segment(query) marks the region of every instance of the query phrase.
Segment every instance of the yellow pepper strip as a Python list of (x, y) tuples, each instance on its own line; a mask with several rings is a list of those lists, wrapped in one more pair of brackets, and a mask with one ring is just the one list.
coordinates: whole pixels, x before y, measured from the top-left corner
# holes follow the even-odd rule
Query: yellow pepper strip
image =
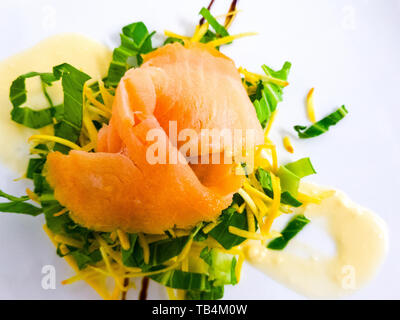
[(188, 272), (189, 268), (189, 262), (188, 258), (185, 258), (182, 262), (181, 266), (181, 270), (185, 272)]
[[(65, 280), (61, 282), (63, 285), (67, 284), (72, 283), (79, 280), (85, 280), (102, 298), (106, 300), (110, 298), (110, 294), (109, 294), (105, 285), (104, 281), (98, 277), (99, 275), (92, 272), (93, 271), (79, 270), (79, 269), (74, 259), (70, 256), (64, 256), (64, 260), (77, 272), (77, 275), (69, 279)], [(42, 225), (45, 232), (56, 247), (59, 245), (54, 239), (54, 234), (50, 231), (46, 225)]]
[(272, 170), (272, 166), (270, 162), (267, 158), (264, 157), (262, 153), (265, 148), (266, 147), (260, 146), (258, 146), (255, 155), (255, 163), (256, 167), (260, 167), (269, 171)]
[(259, 224), (262, 224), (262, 216), (263, 218), (266, 214), (268, 210), (268, 208), (262, 200), (258, 197), (254, 197), (254, 199), (253, 199), (257, 206), (259, 210), (259, 215), (257, 221), (258, 219)]
[(232, 255), (236, 255), (239, 256), (235, 271), (236, 278), (239, 283), (240, 281), (241, 272), (243, 264), (243, 263), (245, 259), (245, 255), (241, 249), (232, 249), (228, 250), (222, 250), (222, 251)]
[(244, 203), (238, 208), (237, 212), (241, 214), (241, 212), (242, 214), (245, 208), (246, 204), (246, 203)]
[(262, 234), (244, 230), (233, 226), (229, 226), (228, 231), (233, 234), (244, 238), (256, 240), (263, 240), (261, 241), (267, 240), (270, 238), (263, 235)]
[(204, 35), (205, 35), (208, 30), (209, 26), (208, 22), (204, 22), (200, 27), (198, 26), (197, 25), (196, 30), (194, 34), (190, 40), (190, 41), (195, 42), (199, 42)]
[(176, 237), (181, 237), (189, 235), (191, 231), (189, 230), (184, 230), (178, 229), (174, 231), (176, 232), (175, 233)]
[(185, 300), (186, 292), (186, 290), (182, 290), (178, 289), (176, 290), (177, 294), (177, 300)]
[(314, 105), (314, 88), (312, 88), (309, 92), (307, 96), (306, 102), (307, 104), (307, 110), (308, 116), (311, 122), (314, 123), (316, 122), (316, 119)]
[(239, 72), (244, 75), (246, 80), (252, 83), (256, 83), (259, 81), (263, 81), (265, 82), (277, 84), (278, 86), (285, 87), (289, 85), (289, 82), (276, 78), (275, 78), (270, 75), (263, 75), (251, 72), (250, 73), (247, 69), (240, 67), (238, 68)]
[(253, 200), (244, 189), (240, 188), (238, 191), (238, 192), (240, 195), (242, 197), (249, 207), (254, 214), (257, 214), (258, 212), (257, 206), (255, 204)]
[(278, 162), (277, 155), (276, 146), (272, 144), (265, 144), (264, 147), (271, 150), (272, 160), (273, 160), (272, 167), (272, 171), (276, 173), (278, 169)]
[(26, 194), (28, 195), (29, 199), (37, 203), (40, 203), (39, 197), (32, 191), (28, 188), (26, 188)]
[(110, 263), (108, 256), (104, 247), (103, 248), (101, 245), (99, 249), (102, 256), (103, 260), (104, 261), (109, 274), (110, 274), (111, 277), (114, 278), (115, 283), (120, 289), (120, 290), (124, 291), (125, 289), (124, 285), (123, 284), (123, 280), (122, 283), (116, 274), (115, 274), (113, 269)]
[(168, 30), (165, 30), (164, 33), (165, 36), (170, 37), (171, 37), (183, 40), (184, 41), (189, 41), (190, 39), (189, 37), (183, 36), (175, 33)]
[(269, 233), (271, 227), (273, 222), (275, 219), (279, 214), (280, 203), (281, 197), (281, 192), (280, 181), (278, 177), (276, 177), (271, 171), (271, 179), (273, 192), (274, 196), (270, 211), (261, 229), (262, 234), (265, 235)]
[(169, 300), (178, 300), (177, 296), (175, 294), (175, 290), (169, 287), (166, 287), (165, 286), (166, 290)]
[(67, 248), (65, 244), (60, 244), (59, 247), (60, 251), (62, 255), (67, 255), (69, 253), (69, 249)]
[[(88, 280), (99, 276), (98, 272), (94, 270), (89, 270), (91, 271), (85, 270), (83, 271), (81, 271), (75, 275), (69, 278), (62, 281), (61, 282), (62, 285), (68, 285), (81, 280), (90, 281)], [(101, 297), (106, 300), (110, 298), (109, 296), (105, 297), (105, 295), (100, 294)], [(66, 258), (65, 256), (64, 259)], [(99, 293), (97, 290), (96, 291)]]
[(150, 256), (150, 252), (148, 244), (144, 235), (142, 234), (144, 233), (138, 233), (138, 237), (139, 243), (141, 246), (143, 250), (143, 253), (144, 261), (147, 265), (149, 262)]
[(113, 102), (114, 98), (112, 94), (105, 88), (104, 84), (100, 79), (99, 84), (99, 86), (100, 92), (106, 107), (110, 108), (111, 110)]
[(111, 300), (119, 300), (122, 292), (118, 286), (119, 285), (115, 285), (114, 289), (111, 295)]
[(102, 110), (106, 112), (110, 112), (110, 109), (105, 106), (104, 104), (97, 100), (93, 92), (89, 87), (85, 86), (83, 90), (85, 96), (88, 101), (93, 105)]
[(286, 150), (290, 153), (294, 153), (294, 149), (291, 142), (290, 138), (287, 136), (286, 135), (283, 139), (283, 144)]
[(121, 245), (124, 250), (129, 250), (130, 248), (130, 242), (127, 234), (123, 231), (118, 229), (117, 232), (118, 237), (120, 241)]
[(112, 277), (112, 274), (110, 272), (98, 267), (95, 267), (91, 265), (88, 265), (87, 269), (88, 268), (89, 268), (93, 270), (94, 271), (98, 272), (98, 273), (103, 275), (107, 277)]
[[(250, 211), (252, 210), (246, 210), (247, 219), (248, 223), (248, 228), (249, 232), (255, 233), (254, 232), (256, 231), (255, 228), (254, 214)], [(248, 207), (248, 205), (245, 206)]]
[(257, 33), (253, 32), (248, 32), (246, 33), (242, 33), (234, 35), (232, 35), (221, 38), (208, 42), (207, 45), (212, 47), (216, 47), (232, 42), (233, 40), (245, 37), (257, 35)]
[(83, 124), (85, 127), (88, 134), (89, 141), (95, 144), (97, 144), (97, 138), (98, 132), (92, 121), (89, 116), (87, 111), (85, 110), (83, 117)]
[(248, 183), (245, 183), (243, 187), (247, 192), (253, 194), (253, 196), (259, 197), (260, 198), (264, 201), (269, 203), (273, 201), (273, 200), (264, 193), (258, 190), (252, 186)]
[(148, 244), (149, 244), (162, 240), (168, 239), (168, 236), (166, 234), (162, 234), (160, 235), (147, 235), (146, 238)]
[(93, 142), (90, 142), (82, 147), (81, 148), (82, 151), (86, 151), (87, 152), (96, 148), (96, 143), (92, 141)]
[(116, 231), (112, 231), (110, 234), (110, 238), (114, 243), (116, 240), (118, 235), (117, 235)]
[(309, 203), (320, 204), (322, 200), (319, 198), (307, 195), (299, 192), (297, 196), (297, 198), (300, 202), (305, 203)]
[(46, 150), (37, 149), (33, 148), (30, 148), (30, 153), (33, 154), (46, 154), (49, 152)]
[(215, 221), (217, 222), (213, 222), (209, 224), (205, 227), (203, 229), (203, 233), (207, 234), (208, 233), (218, 225), (221, 221)]
[(104, 111), (92, 105), (89, 105), (88, 108), (91, 112), (97, 115), (99, 115), (107, 119), (109, 119), (111, 116), (111, 112), (107, 111)]
[(276, 118), (277, 113), (278, 109), (276, 109), (272, 114), (268, 122), (267, 127), (265, 130), (264, 137), (264, 139), (267, 139), (273, 124)]
[(83, 248), (83, 243), (80, 241), (75, 239), (60, 235), (56, 234), (54, 237), (54, 239), (57, 243), (61, 243), (78, 248)]
[(81, 150), (81, 148), (76, 144), (70, 141), (59, 137), (47, 135), (32, 135), (28, 140), (28, 142), (33, 141), (46, 141), (55, 142), (61, 144), (62, 144), (75, 150)]
[(62, 210), (58, 212), (53, 214), (54, 217), (57, 217), (62, 215), (66, 213), (67, 211), (68, 213), (68, 209), (66, 208), (62, 209)]

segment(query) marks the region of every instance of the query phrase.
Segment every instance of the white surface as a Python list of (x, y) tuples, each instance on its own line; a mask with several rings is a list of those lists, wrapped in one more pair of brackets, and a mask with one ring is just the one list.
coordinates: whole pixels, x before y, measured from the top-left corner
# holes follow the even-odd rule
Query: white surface
[[(400, 30), (400, 1), (396, 0), (301, 0), (259, 1), (241, 0), (238, 7), (243, 10), (232, 26), (231, 32), (258, 31), (260, 36), (241, 40), (225, 50), (237, 63), (255, 71), (264, 63), (279, 68), (286, 59), (293, 63), (292, 71), (278, 118), (279, 125), (275, 141), (280, 145), (280, 134), (291, 133), (296, 152), (293, 159), (310, 155), (318, 172), (311, 180), (322, 184), (335, 186), (343, 190), (355, 201), (378, 212), (386, 220), (390, 230), (390, 250), (387, 260), (377, 276), (369, 285), (351, 298), (364, 299), (377, 299), (400, 298), (400, 234), (397, 229), (400, 224), (400, 215), (397, 208), (400, 185), (399, 162), (400, 150), (398, 126), (400, 111), (398, 88), (400, 81), (400, 44), (398, 34)], [(165, 28), (182, 33), (191, 34), (198, 19), (197, 11), (209, 1), (91, 1), (74, 0), (62, 1), (9, 1), (1, 0), (0, 5), (0, 60), (31, 46), (47, 36), (61, 32), (80, 32), (113, 47), (118, 44), (118, 34), (122, 26), (142, 19), (150, 29), (160, 32)], [(53, 247), (42, 230), (42, 218), (33, 218), (3, 213), (0, 217), (0, 298), (7, 299), (23, 298), (44, 299), (96, 299), (97, 295), (82, 283), (62, 287), (58, 282), (73, 274), (65, 262), (56, 256)], [(350, 111), (349, 116), (326, 135), (307, 141), (294, 140), (292, 125), (308, 123), (304, 110), (304, 97), (312, 86), (316, 87), (317, 118), (322, 117), (344, 103)], [(240, 285), (226, 288), (225, 299), (301, 299), (302, 297), (271, 280), (249, 266), (245, 266)], [(55, 265), (57, 272), (57, 290), (45, 290), (41, 289), (42, 265)], [(1, 167), (0, 188), (16, 194), (24, 192), (24, 184), (11, 182), (17, 175)], [(229, 6), (230, 0), (217, 0), (213, 13), (224, 13)], [(152, 283), (150, 298), (165, 298), (164, 291)], [(283, 151), (278, 154), (285, 160), (290, 159)]]

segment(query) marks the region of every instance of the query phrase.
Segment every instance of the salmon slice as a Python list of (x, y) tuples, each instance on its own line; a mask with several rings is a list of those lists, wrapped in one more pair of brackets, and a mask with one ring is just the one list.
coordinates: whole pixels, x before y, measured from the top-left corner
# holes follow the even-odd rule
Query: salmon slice
[[(157, 90), (157, 99), (154, 114), (165, 132), (169, 132), (169, 121), (176, 121), (178, 133), (187, 128), (194, 129), (199, 136), (202, 129), (217, 130), (221, 131), (225, 129), (254, 130), (255, 144), (263, 144), (263, 132), (254, 108), (241, 81), (240, 75), (232, 60), (216, 50), (200, 43), (189, 43), (185, 47), (178, 43), (174, 43), (160, 48), (144, 56), (143, 68), (153, 67), (165, 72), (166, 76), (154, 78), (155, 86)], [(223, 152), (225, 148), (214, 144), (210, 144), (210, 149), (205, 150), (205, 154)], [(192, 140), (192, 150), (199, 146), (199, 154), (203, 154), (197, 140)], [(185, 143), (178, 141), (178, 148)], [(243, 135), (243, 140), (247, 139)]]
[[(78, 223), (90, 229), (101, 231), (123, 230), (132, 233), (139, 232), (159, 234), (172, 227), (189, 228), (202, 221), (214, 221), (232, 201), (232, 196), (242, 185), (244, 177), (235, 174), (235, 164), (194, 164), (180, 151), (183, 141), (177, 142), (169, 136), (170, 121), (176, 121), (178, 134), (182, 129), (193, 129), (199, 133), (204, 129), (255, 129), (257, 142), (262, 143), (263, 133), (252, 105), (241, 83), (240, 77), (232, 61), (218, 51), (202, 45), (190, 45), (186, 47), (179, 44), (172, 44), (163, 47), (145, 56), (143, 65), (139, 68), (128, 71), (117, 88), (110, 123), (99, 131), (97, 149), (95, 153), (72, 151), (67, 155), (56, 152), (49, 154), (47, 160), (47, 179), (55, 192), (55, 198), (70, 211), (71, 217)], [(211, 142), (204, 149), (196, 139), (191, 142), (194, 152), (190, 156), (211, 158), (212, 154), (219, 154), (223, 160), (225, 146)], [(148, 138), (155, 132), (158, 145), (164, 146), (163, 151), (154, 152), (154, 141)], [(164, 154), (167, 163), (153, 163), (149, 155), (156, 158)]]

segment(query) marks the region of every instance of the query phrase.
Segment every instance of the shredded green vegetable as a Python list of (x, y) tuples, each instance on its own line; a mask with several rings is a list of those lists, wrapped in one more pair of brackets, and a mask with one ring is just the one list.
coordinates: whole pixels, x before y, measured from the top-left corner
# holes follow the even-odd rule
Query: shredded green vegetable
[(208, 9), (207, 10), (204, 6), (200, 11), (200, 13), (207, 21), (214, 30), (217, 35), (218, 36), (222, 37), (229, 36), (229, 34), (225, 27), (220, 24), (211, 14)]
[(290, 240), (296, 236), (310, 221), (311, 220), (307, 219), (304, 215), (297, 215), (291, 220), (281, 233), (281, 236), (270, 241), (268, 245), (267, 246), (268, 249), (277, 250), (282, 250), (286, 247)]
[[(284, 165), (286, 166), (281, 166), (278, 171), (278, 175), (280, 179), (281, 189), (282, 190), (281, 197), (281, 203), (289, 205), (294, 207), (298, 207), (302, 205), (302, 203), (296, 199), (299, 187), (300, 179), (306, 176), (316, 173), (313, 167), (309, 158), (304, 158), (295, 162)], [(258, 168), (255, 174), (257, 179), (262, 187), (264, 191), (269, 197), (273, 198), (274, 195), (272, 185), (271, 176), (269, 172), (261, 168)]]
[(306, 139), (316, 137), (328, 131), (330, 127), (335, 125), (349, 113), (344, 105), (338, 109), (316, 123), (308, 127), (306, 126), (295, 126), (294, 128), (297, 132), (300, 139)]
[(210, 248), (206, 247), (201, 251), (200, 256), (206, 263), (209, 267), (208, 272), (210, 280), (214, 280), (213, 285), (218, 286), (231, 284), (233, 285), (237, 283), (236, 274), (236, 266), (237, 262), (236, 258), (232, 255), (224, 253), (219, 250), (215, 248)]
[[(53, 73), (45, 73), (31, 72), (20, 76), (14, 80), (10, 88), (10, 93), (9, 95), (13, 108), (11, 112), (11, 116), (12, 120), (29, 128), (38, 129), (53, 123), (53, 119), (57, 113), (57, 107), (54, 106), (46, 90), (46, 86), (51, 86), (53, 82), (58, 80)], [(27, 100), (27, 92), (25, 82), (26, 79), (32, 78), (33, 77), (39, 77), (42, 83), (43, 92), (50, 106), (40, 110), (33, 109), (27, 106), (21, 107)]]
[(137, 22), (128, 25), (122, 28), (122, 32), (120, 35), (121, 41), (121, 45), (113, 51), (113, 58), (108, 71), (108, 75), (105, 83), (109, 86), (116, 87), (127, 70), (131, 68), (140, 66), (142, 62), (141, 54), (147, 53), (153, 50), (151, 38), (156, 32), (149, 33), (146, 25), (142, 22)]
[[(56, 78), (62, 78), (62, 85), (64, 94), (63, 111), (63, 115), (60, 121), (54, 126), (55, 132), (55, 136), (63, 138), (75, 143), (77, 143), (82, 128), (83, 110), (83, 89), (84, 85), (91, 77), (68, 64), (61, 64), (63, 65), (56, 66), (53, 71)], [(56, 144), (54, 150), (66, 153), (68, 153), (69, 148), (63, 145)]]
[[(257, 116), (263, 128), (265, 128), (273, 112), (276, 110), (278, 103), (282, 101), (283, 91), (283, 87), (280, 86), (274, 83), (270, 83), (265, 81), (259, 81), (256, 90), (255, 94), (251, 95), (250, 98), (253, 103), (256, 110)], [(275, 71), (265, 65), (261, 66), (263, 70), (266, 75), (277, 79), (286, 81), (291, 68), (291, 63), (286, 61), (280, 71)]]
[(31, 204), (26, 202), (26, 201), (30, 200), (28, 196), (16, 197), (6, 193), (0, 190), (0, 197), (11, 201), (7, 202), (4, 202), (0, 203), (0, 212), (9, 213), (25, 214), (27, 215), (36, 216), (42, 213), (43, 212), (42, 208), (37, 207)]
[(245, 212), (240, 214), (232, 207), (229, 208), (224, 210), (219, 218), (221, 222), (213, 229), (211, 231), (209, 234), (226, 249), (228, 250), (238, 245), (247, 239), (231, 234), (228, 230), (230, 225), (247, 231), (248, 225), (247, 218)]
[(149, 264), (145, 265), (143, 254), (143, 250), (138, 241), (137, 240), (137, 234), (130, 234), (131, 245), (129, 250), (122, 250), (122, 258), (125, 265), (131, 267), (139, 267), (147, 270), (155, 266), (161, 265), (165, 262), (174, 257), (180, 254), (182, 250), (189, 240), (189, 236), (182, 237), (163, 240), (149, 244), (150, 254)]

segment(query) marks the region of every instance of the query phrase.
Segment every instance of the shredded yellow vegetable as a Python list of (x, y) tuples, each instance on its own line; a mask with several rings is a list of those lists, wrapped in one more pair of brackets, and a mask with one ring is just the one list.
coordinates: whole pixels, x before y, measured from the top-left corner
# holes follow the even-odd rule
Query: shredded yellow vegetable
[(123, 280), (121, 283), (121, 280), (115, 273), (112, 267), (108, 256), (104, 248), (101, 246), (99, 249), (102, 256), (103, 260), (104, 261), (109, 274), (114, 278), (116, 286), (117, 285), (123, 292), (125, 289), (125, 287), (123, 285)]
[(279, 214), (280, 202), (281, 198), (281, 194), (280, 179), (277, 177), (271, 172), (270, 174), (271, 176), (272, 187), (274, 196), (270, 211), (261, 229), (262, 234), (265, 235), (269, 233), (271, 227), (273, 222), (275, 219)]
[(26, 188), (26, 194), (28, 195), (29, 199), (37, 203), (40, 203), (39, 197), (32, 191), (28, 188)]
[(114, 100), (114, 96), (105, 88), (104, 84), (100, 79), (98, 82), (101, 95), (103, 99), (105, 106), (110, 109), (112, 108), (112, 105)]
[(59, 236), (58, 234), (54, 236), (54, 240), (59, 243), (61, 243), (78, 248), (83, 248), (83, 244), (81, 241), (68, 237), (60, 235)]
[[(272, 170), (275, 174), (276, 173), (278, 169), (278, 161), (276, 147), (274, 144), (270, 143), (266, 144), (264, 144), (263, 147), (270, 150), (271, 152), (273, 162), (272, 165), (271, 172)], [(269, 142), (269, 139), (268, 140)]]
[(251, 83), (255, 84), (259, 81), (262, 81), (276, 84), (282, 87), (285, 87), (289, 85), (289, 82), (276, 78), (273, 77), (269, 75), (263, 75), (251, 72), (244, 68), (241, 67), (238, 69), (240, 73), (244, 75), (245, 79)]
[(166, 289), (166, 290), (169, 300), (178, 300), (178, 299), (175, 293), (175, 290), (169, 287), (165, 287)]
[(243, 230), (233, 226), (229, 226), (228, 231), (233, 234), (244, 238), (258, 240), (268, 240), (269, 238), (259, 233), (255, 233), (257, 232)]
[(183, 40), (184, 41), (189, 41), (190, 39), (189, 37), (180, 35), (175, 33), (168, 30), (164, 30), (164, 35), (168, 37), (171, 37)]
[(243, 187), (247, 192), (251, 194), (255, 197), (258, 197), (264, 201), (269, 203), (273, 200), (264, 193), (258, 190), (252, 186), (248, 183), (245, 183)]
[(246, 206), (246, 203), (244, 203), (238, 208), (237, 212), (241, 214), (241, 212), (242, 214)]
[(240, 188), (238, 192), (240, 195), (242, 197), (249, 207), (254, 214), (257, 214), (258, 212), (257, 206), (255, 204), (253, 200), (243, 188)]
[(286, 150), (290, 153), (294, 153), (294, 149), (291, 142), (290, 138), (287, 136), (286, 135), (283, 139), (283, 143)]
[(205, 35), (208, 30), (209, 26), (208, 22), (204, 22), (200, 27), (198, 26), (197, 25), (196, 30), (194, 34), (190, 40), (193, 42), (199, 42), (204, 35)]
[(300, 202), (305, 203), (310, 203), (319, 204), (321, 203), (321, 199), (317, 197), (310, 196), (303, 193), (299, 192), (297, 196), (297, 198)]
[(86, 151), (87, 152), (96, 148), (96, 143), (94, 142), (89, 142), (89, 143), (85, 145), (82, 147), (81, 148), (82, 151)]
[(77, 150), (81, 150), (81, 147), (74, 143), (70, 141), (59, 137), (47, 135), (33, 135), (28, 139), (29, 143), (31, 141), (40, 141), (55, 142), (66, 146), (72, 149)]
[(54, 217), (57, 217), (62, 215), (68, 212), (68, 210), (69, 209), (66, 208), (62, 209), (62, 210), (58, 212), (53, 214)]
[(255, 222), (253, 213), (249, 210), (246, 210), (247, 220), (248, 224), (248, 228), (249, 232), (255, 233), (254, 232), (256, 231), (255, 226)]
[(272, 114), (268, 122), (267, 126), (265, 130), (264, 136), (265, 140), (267, 140), (273, 124), (276, 118), (277, 113), (278, 109), (276, 109)]
[(124, 250), (129, 250), (130, 248), (130, 244), (128, 236), (124, 231), (118, 229), (117, 232), (118, 237), (120, 241), (121, 245)]
[[(77, 273), (77, 275), (69, 279), (63, 281), (62, 284), (68, 284), (80, 280), (85, 280), (103, 299), (107, 300), (111, 297), (105, 285), (104, 279), (97, 273), (91, 271), (81, 270), (80, 271), (75, 261), (72, 257), (67, 255), (63, 257), (67, 262)], [(53, 233), (50, 231), (46, 225), (42, 227), (56, 248), (58, 246), (58, 242), (55, 241)]]
[(314, 123), (316, 122), (316, 119), (314, 105), (314, 88), (312, 88), (309, 92), (307, 96), (307, 110), (308, 116), (311, 122)]
[(212, 47), (216, 47), (232, 42), (233, 40), (245, 37), (257, 35), (259, 33), (252, 32), (248, 32), (246, 33), (242, 33), (234, 35), (232, 35), (221, 38), (208, 42), (207, 45)]
[(144, 261), (147, 265), (149, 263), (150, 253), (149, 247), (145, 237), (143, 234), (144, 233), (138, 233), (139, 244), (140, 244), (143, 250)]
[(101, 110), (107, 113), (111, 114), (111, 112), (110, 108), (105, 105), (99, 101), (98, 101), (94, 95), (92, 90), (85, 84), (83, 91), (84, 91), (84, 96), (92, 105)]
[(207, 234), (218, 225), (221, 221), (215, 221), (217, 222), (213, 222), (208, 225), (207, 226), (203, 228), (203, 233)]

